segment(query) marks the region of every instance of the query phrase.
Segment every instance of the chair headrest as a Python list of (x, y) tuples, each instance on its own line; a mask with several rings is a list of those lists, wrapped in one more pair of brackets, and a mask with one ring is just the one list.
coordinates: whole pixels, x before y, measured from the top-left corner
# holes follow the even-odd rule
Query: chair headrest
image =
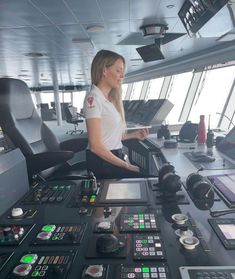
[(11, 111), (11, 112), (17, 120), (30, 118), (33, 114), (34, 108), (35, 110), (34, 106), (30, 93), (30, 91), (26, 83), (20, 80), (11, 78), (0, 78), (0, 105), (2, 109)]

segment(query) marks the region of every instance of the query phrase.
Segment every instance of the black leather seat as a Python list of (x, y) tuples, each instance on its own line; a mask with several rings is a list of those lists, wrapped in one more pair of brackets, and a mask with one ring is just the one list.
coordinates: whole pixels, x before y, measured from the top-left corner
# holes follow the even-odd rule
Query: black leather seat
[[(71, 173), (71, 167), (65, 162), (74, 156), (74, 152), (85, 150), (88, 142), (87, 137), (85, 134), (81, 137), (77, 137), (60, 143), (58, 139), (55, 135), (41, 119), (38, 114), (31, 97), (30, 91), (25, 82), (16, 79), (8, 78), (0, 78), (0, 125), (5, 136), (12, 142), (14, 147), (19, 147), (26, 159), (28, 171), (29, 179), (35, 174), (39, 174), (47, 179), (58, 179), (59, 175), (67, 178)], [(78, 171), (71, 174), (80, 174), (80, 172)]]

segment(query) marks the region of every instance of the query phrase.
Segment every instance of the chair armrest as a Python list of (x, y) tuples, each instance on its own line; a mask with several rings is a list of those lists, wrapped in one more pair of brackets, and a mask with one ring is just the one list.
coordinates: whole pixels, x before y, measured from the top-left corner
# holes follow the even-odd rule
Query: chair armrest
[(57, 151), (55, 152), (48, 152), (40, 153), (32, 155), (26, 157), (26, 161), (28, 170), (29, 177), (30, 176), (34, 174), (38, 174), (40, 172), (49, 168), (65, 162), (73, 157), (74, 153), (71, 151)]
[(84, 134), (78, 137), (66, 140), (61, 142), (60, 145), (61, 150), (71, 151), (75, 153), (80, 151), (85, 150), (88, 144), (88, 139), (86, 134)]
[(83, 113), (76, 112), (77, 116), (77, 117), (85, 119), (85, 117)]

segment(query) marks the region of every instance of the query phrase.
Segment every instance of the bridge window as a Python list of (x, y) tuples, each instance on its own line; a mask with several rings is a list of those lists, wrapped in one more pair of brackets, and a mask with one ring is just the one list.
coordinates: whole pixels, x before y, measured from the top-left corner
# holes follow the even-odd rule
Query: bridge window
[(131, 94), (130, 99), (131, 100), (136, 100), (140, 99), (140, 96), (143, 84), (143, 81), (139, 81), (141, 82), (135, 82), (133, 85)]
[(125, 98), (127, 92), (128, 84), (122, 84), (122, 99), (126, 99)]
[(80, 112), (83, 107), (83, 103), (86, 93), (86, 91), (80, 91), (76, 92), (73, 92), (73, 103), (72, 101), (73, 106), (77, 108), (77, 112)]
[(203, 113), (206, 117), (206, 122), (208, 126), (209, 114), (210, 116), (210, 128), (216, 128), (220, 117), (216, 112), (222, 112), (232, 85), (234, 78), (235, 70), (235, 66), (227, 67), (215, 69), (206, 72), (205, 77), (201, 80), (201, 84), (198, 87), (191, 111), (188, 119), (192, 121), (197, 123), (199, 120), (199, 115)]
[(160, 78), (158, 78), (150, 80), (145, 99), (147, 100), (152, 99), (158, 99), (160, 94), (164, 79), (164, 77)]
[(167, 99), (169, 99), (174, 105), (174, 106), (170, 112), (166, 119), (166, 123), (172, 124), (176, 124), (178, 123), (182, 108), (192, 79), (193, 73), (191, 72), (188, 72), (184, 73), (172, 76), (171, 83), (168, 90), (167, 95)]

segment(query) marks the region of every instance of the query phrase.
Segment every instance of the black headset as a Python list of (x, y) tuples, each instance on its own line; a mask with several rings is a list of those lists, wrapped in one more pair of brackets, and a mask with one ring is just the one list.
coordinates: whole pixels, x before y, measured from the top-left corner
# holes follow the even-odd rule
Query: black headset
[(181, 189), (181, 183), (180, 176), (176, 175), (174, 166), (168, 163), (166, 164), (164, 164), (159, 171), (159, 186), (161, 191), (165, 193), (172, 194), (174, 194)]
[(214, 193), (212, 184), (205, 178), (201, 175), (197, 173), (192, 173), (187, 177), (186, 182), (186, 184), (188, 192), (190, 193), (193, 199), (200, 200), (213, 200), (214, 198)]

